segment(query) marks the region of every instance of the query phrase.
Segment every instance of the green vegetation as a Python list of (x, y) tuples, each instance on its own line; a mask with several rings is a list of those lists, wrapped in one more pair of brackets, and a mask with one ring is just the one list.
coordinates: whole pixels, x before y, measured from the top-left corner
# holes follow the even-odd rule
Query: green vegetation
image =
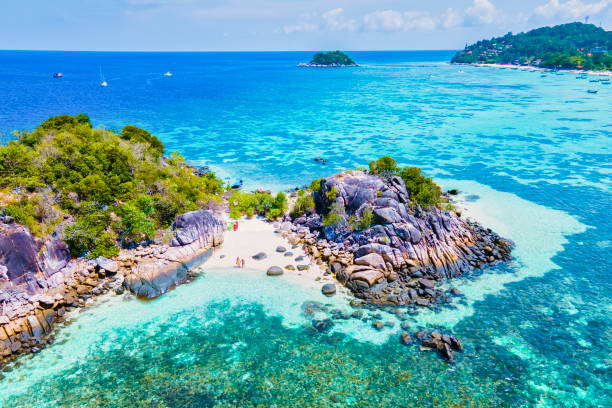
[[(315, 204), (311, 194), (307, 193), (303, 190), (298, 191), (298, 197), (294, 205), (291, 215), (295, 218), (299, 217), (308, 213), (314, 210)], [(320, 188), (320, 179), (319, 181), (319, 190)]]
[(316, 179), (312, 181), (309, 187), (309, 191), (310, 190), (313, 192), (319, 192), (321, 189), (321, 185), (322, 179)]
[(64, 237), (69, 246), (72, 256), (76, 257), (86, 253), (91, 257), (104, 256), (109, 257), (117, 254), (119, 250), (116, 244), (116, 233), (108, 228), (111, 221), (111, 214), (98, 206), (91, 202), (84, 202), (78, 209), (75, 214), (75, 221), (64, 229)]
[(248, 193), (237, 190), (229, 199), (230, 209), (230, 217), (236, 219), (244, 215), (251, 217), (256, 214), (266, 216), (268, 219), (273, 220), (281, 216), (287, 209), (287, 199), (284, 193), (280, 192), (274, 197), (270, 193), (262, 192)]
[(423, 175), (420, 168), (414, 167), (408, 167), (399, 171), (397, 175), (402, 178), (406, 185), (411, 201), (415, 202), (423, 206), (427, 206), (432, 205), (439, 206), (441, 202), (441, 196), (442, 192), (440, 187), (432, 181), (432, 179)]
[(49, 118), (33, 131), (18, 133), (18, 139), (0, 147), (0, 192), (3, 200), (0, 206), (20, 223), (25, 225), (36, 235), (41, 236), (51, 232), (66, 218), (62, 228), (73, 255), (111, 255), (117, 252), (117, 243), (125, 245), (155, 238), (161, 229), (168, 228), (178, 214), (205, 207), (212, 201), (218, 201), (224, 185), (211, 172), (200, 178), (178, 153), (173, 153), (167, 158), (162, 157), (165, 148), (158, 139), (145, 130), (127, 125), (120, 134), (93, 128), (87, 115), (80, 114), (76, 116), (63, 115)]
[(508, 63), (526, 65), (533, 65), (551, 68), (574, 68), (592, 70), (612, 69), (612, 54), (608, 51), (612, 50), (612, 31), (608, 31), (591, 24), (572, 23), (549, 27), (544, 27), (515, 35), (509, 33), (502, 37), (480, 41), (467, 47), (452, 59), (452, 63)]
[(355, 61), (343, 52), (339, 51), (335, 51), (331, 52), (321, 52), (315, 54), (309, 64), (318, 65), (327, 65), (331, 66), (348, 65), (356, 65)]
[(369, 163), (370, 172), (374, 174), (378, 174), (384, 177), (389, 177), (395, 175), (403, 179), (411, 201), (425, 207), (431, 205), (439, 206), (441, 203), (441, 196), (442, 192), (440, 187), (434, 183), (432, 179), (424, 176), (419, 168), (413, 167), (399, 168), (395, 160), (388, 156), (384, 156), (375, 161)]
[(371, 173), (382, 174), (394, 174), (398, 169), (396, 161), (392, 158), (388, 156), (383, 156), (375, 161), (369, 162), (369, 168)]
[(332, 187), (331, 189), (326, 192), (326, 195), (329, 200), (333, 200), (337, 198), (338, 192), (337, 188), (336, 187)]
[(366, 207), (363, 211), (361, 217), (358, 217), (354, 214), (349, 216), (347, 220), (347, 224), (350, 230), (355, 230), (364, 231), (370, 228), (374, 223), (374, 215), (370, 207)]
[(344, 221), (345, 211), (344, 207), (340, 204), (335, 202), (330, 206), (328, 213), (323, 217), (323, 226), (338, 226)]

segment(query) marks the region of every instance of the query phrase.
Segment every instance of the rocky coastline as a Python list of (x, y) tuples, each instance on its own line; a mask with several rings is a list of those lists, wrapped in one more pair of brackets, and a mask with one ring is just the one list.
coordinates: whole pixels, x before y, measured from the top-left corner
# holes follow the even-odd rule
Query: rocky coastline
[(10, 217), (2, 217), (0, 225), (0, 353), (0, 369), (21, 354), (40, 351), (44, 346), (53, 342), (53, 327), (62, 323), (67, 312), (92, 305), (95, 298), (113, 292), (121, 295), (127, 289), (140, 298), (151, 299), (190, 279), (190, 267), (200, 263), (216, 247), (222, 244), (225, 224), (220, 215), (209, 210), (200, 210), (183, 214), (177, 217), (173, 227), (173, 237), (170, 244), (154, 243), (132, 249), (122, 249), (117, 257), (110, 259), (102, 257), (94, 259), (81, 258), (71, 259), (67, 244), (56, 236), (43, 241), (33, 237), (25, 227), (15, 224)]
[[(474, 222), (462, 218), (460, 210), (454, 208), (443, 210), (436, 206), (424, 208), (412, 201), (402, 177), (384, 176), (365, 171), (346, 171), (321, 179), (320, 190), (313, 193), (314, 207), (308, 214), (293, 217), (285, 215), (283, 220), (274, 224), (275, 231), (293, 247), (300, 246), (310, 258), (332, 280), (322, 286), (323, 295), (334, 296), (337, 284), (343, 284), (357, 298), (350, 303), (354, 308), (408, 306), (412, 312), (418, 307), (435, 307), (460, 294), (456, 289), (440, 290), (440, 283), (482, 267), (510, 260), (513, 243)], [(0, 368), (22, 353), (35, 353), (54, 340), (54, 327), (63, 322), (67, 313), (93, 304), (96, 297), (106, 294), (121, 294), (127, 291), (142, 299), (152, 299), (193, 278), (190, 271), (205, 260), (214, 248), (223, 244), (227, 208), (215, 211), (207, 210), (192, 211), (176, 217), (170, 243), (156, 242), (130, 249), (123, 249), (113, 258), (71, 258), (67, 244), (55, 235), (45, 240), (36, 238), (9, 217), (0, 218)], [(450, 334), (420, 331), (413, 335), (403, 331), (400, 341), (404, 344), (420, 341), (423, 350), (436, 350), (441, 357), (452, 362), (453, 352), (462, 350), (461, 342)], [(366, 228), (348, 228), (346, 223), (325, 226), (325, 217), (333, 206), (344, 208), (344, 221), (352, 216), (362, 217), (367, 210), (372, 214), (372, 223)], [(332, 325), (315, 321), (312, 329), (324, 333)], [(270, 267), (266, 275), (275, 276), (283, 273), (282, 267)], [(307, 259), (303, 259), (297, 270), (308, 269)], [(372, 326), (379, 331), (383, 323), (377, 320)], [(276, 252), (285, 250), (278, 246)]]
[[(443, 302), (456, 293), (445, 292), (437, 288), (439, 283), (449, 278), (460, 276), (474, 269), (510, 260), (513, 243), (472, 221), (462, 219), (458, 210), (444, 211), (434, 206), (424, 209), (411, 203), (404, 181), (395, 175), (387, 179), (362, 171), (347, 171), (322, 179), (320, 191), (314, 194), (316, 209), (313, 214), (288, 219), (279, 226), (279, 231), (293, 244), (301, 245), (317, 263), (321, 264), (357, 297), (369, 303), (381, 305), (412, 305), (424, 307)], [(374, 223), (366, 230), (351, 230), (324, 225), (323, 217), (334, 202), (346, 210), (346, 217), (353, 215), (361, 216), (366, 209), (371, 209), (374, 216)]]

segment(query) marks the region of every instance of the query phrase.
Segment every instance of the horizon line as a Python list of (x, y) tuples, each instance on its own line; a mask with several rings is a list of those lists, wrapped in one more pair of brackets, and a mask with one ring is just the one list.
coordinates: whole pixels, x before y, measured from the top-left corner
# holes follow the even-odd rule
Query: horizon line
[[(269, 52), (276, 52), (280, 53), (289, 52), (319, 52), (332, 51), (332, 49), (308, 50), (83, 50), (41, 49), (0, 49), (0, 52), (10, 51), (19, 52), (102, 52), (117, 53), (121, 52), (132, 53), (148, 53), (146, 52), (159, 53), (245, 53), (250, 52), (254, 53)], [(339, 50), (346, 52), (405, 52), (428, 51), (457, 51), (460, 49), (361, 49), (359, 50)]]

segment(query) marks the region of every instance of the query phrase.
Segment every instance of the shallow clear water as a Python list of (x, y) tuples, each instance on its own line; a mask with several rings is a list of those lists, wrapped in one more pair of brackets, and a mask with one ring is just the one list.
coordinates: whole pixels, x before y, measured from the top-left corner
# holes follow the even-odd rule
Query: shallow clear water
[[(178, 150), (190, 160), (209, 165), (225, 177), (244, 179), (247, 187), (289, 188), (341, 169), (367, 165), (367, 161), (388, 153), (402, 164), (420, 165), (445, 187), (459, 187), (469, 214), (517, 243), (516, 261), (455, 281), (466, 295), (444, 310), (422, 312), (407, 319), (412, 327), (442, 327), (450, 329), (467, 345), (454, 367), (444, 364), (431, 354), (398, 344), (399, 323), (393, 315), (375, 311), (396, 325), (376, 333), (370, 321), (340, 320), (330, 334), (314, 335), (307, 328), (313, 317), (302, 314), (303, 301), (334, 302), (330, 308), (351, 309), (341, 298), (323, 299), (316, 286), (296, 289), (287, 279), (272, 281), (261, 274), (237, 274), (231, 271), (206, 271), (201, 278), (151, 303), (114, 299), (86, 312), (59, 334), (57, 343), (35, 356), (26, 357), (0, 383), (0, 400), (13, 406), (110, 405), (163, 406), (331, 406), (336, 398), (338, 406), (448, 406), (451, 401), (478, 406), (600, 407), (612, 405), (612, 286), (610, 276), (612, 249), (611, 203), (612, 89), (602, 86), (596, 96), (585, 92), (593, 85), (570, 74), (548, 76), (512, 70), (451, 66), (445, 63), (453, 53), (435, 52), (353, 53), (363, 67), (354, 69), (297, 69), (295, 63), (307, 60), (310, 53), (229, 53), (177, 54), (0, 52), (0, 132), (32, 127), (52, 114), (87, 112), (98, 125), (119, 128), (128, 123), (152, 129), (171, 150)], [(97, 85), (100, 64), (110, 85), (105, 89)], [(326, 168), (312, 161), (317, 155), (328, 159)], [(51, 72), (63, 71), (65, 78), (53, 81)], [(170, 69), (175, 75), (169, 78), (160, 75)]]

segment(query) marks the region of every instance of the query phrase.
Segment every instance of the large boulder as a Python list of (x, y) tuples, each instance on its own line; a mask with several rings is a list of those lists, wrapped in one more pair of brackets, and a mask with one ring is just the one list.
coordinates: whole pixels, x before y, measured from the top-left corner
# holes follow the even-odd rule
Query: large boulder
[(142, 298), (149, 299), (157, 297), (171, 289), (173, 286), (186, 280), (188, 276), (188, 268), (183, 264), (179, 262), (172, 262), (165, 260), (158, 260), (138, 263), (131, 273), (123, 282), (124, 286), (137, 296)]
[(398, 211), (391, 207), (380, 207), (373, 210), (375, 216), (376, 221), (380, 224), (389, 224), (398, 223), (402, 221), (402, 219)]
[(139, 297), (148, 298), (154, 298), (168, 291), (172, 286), (184, 282), (188, 277), (189, 269), (201, 263), (210, 256), (212, 247), (219, 245), (223, 242), (223, 234), (225, 227), (223, 221), (215, 216), (211, 210), (200, 210), (186, 213), (178, 216), (174, 222), (175, 235), (172, 241), (172, 245), (163, 252), (150, 259), (141, 261), (131, 270), (124, 281), (124, 285)]
[(52, 238), (47, 240), (43, 246), (40, 257), (44, 273), (47, 277), (56, 273), (65, 267), (71, 259), (70, 252), (67, 244), (62, 240)]
[(357, 265), (366, 265), (372, 267), (376, 269), (380, 269), (384, 270), (386, 268), (384, 260), (378, 253), (371, 253), (358, 258), (353, 262)]
[(172, 246), (185, 246), (199, 240), (202, 246), (215, 246), (220, 245), (223, 241), (224, 223), (214, 215), (212, 211), (208, 210), (199, 210), (182, 214), (177, 217), (174, 224), (175, 236), (172, 241)]
[(38, 254), (40, 246), (25, 227), (14, 224), (2, 224), (0, 227), (0, 266), (3, 266), (6, 270), (5, 274), (9, 281), (16, 285), (22, 285), (30, 282), (30, 290), (36, 290), (36, 286), (32, 283), (40, 273)]
[(119, 267), (118, 263), (105, 257), (99, 257), (95, 259), (98, 267), (110, 273), (115, 273), (118, 271)]

